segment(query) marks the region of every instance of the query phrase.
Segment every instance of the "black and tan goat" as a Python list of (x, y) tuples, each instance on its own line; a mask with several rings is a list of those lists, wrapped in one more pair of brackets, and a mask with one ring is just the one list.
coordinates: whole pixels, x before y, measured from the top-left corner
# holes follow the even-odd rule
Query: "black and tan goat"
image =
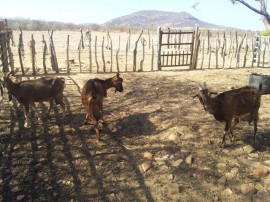
[(105, 80), (97, 79), (91, 79), (87, 81), (83, 87), (82, 93), (81, 97), (82, 103), (86, 110), (86, 117), (84, 123), (85, 125), (90, 119), (94, 125), (95, 127), (97, 140), (100, 140), (100, 134), (98, 126), (98, 122), (103, 119), (103, 98), (108, 96), (107, 95), (107, 90), (110, 88), (114, 87), (116, 93), (117, 91), (122, 92), (123, 88), (122, 84), (123, 80), (119, 75), (117, 72), (116, 76), (114, 76), (110, 78)]
[(261, 96), (260, 92), (253, 88), (248, 86), (223, 92), (214, 97), (211, 97), (211, 94), (216, 94), (209, 91), (205, 82), (203, 88), (199, 83), (198, 85), (199, 89), (199, 93), (193, 97), (198, 97), (206, 112), (207, 111), (215, 117), (215, 119), (221, 122), (225, 122), (225, 129), (223, 137), (220, 146), (224, 146), (225, 144), (226, 134), (231, 135), (232, 140), (234, 139), (233, 130), (238, 123), (242, 120), (254, 123), (254, 131), (253, 144), (255, 144), (256, 139), (257, 127), (258, 117), (259, 119), (258, 113), (260, 106)]
[(20, 104), (24, 105), (25, 109), (25, 122), (24, 126), (29, 128), (28, 120), (29, 106), (30, 104), (38, 115), (39, 113), (35, 105), (35, 101), (36, 102), (48, 101), (50, 103), (47, 113), (48, 116), (53, 106), (53, 100), (57, 105), (60, 104), (63, 111), (63, 118), (65, 115), (65, 105), (63, 102), (63, 91), (65, 87), (65, 78), (51, 77), (48, 76), (33, 80), (29, 80), (18, 82), (13, 82), (9, 76), (14, 72), (9, 72), (5, 77), (4, 83), (7, 89), (9, 94), (15, 97)]

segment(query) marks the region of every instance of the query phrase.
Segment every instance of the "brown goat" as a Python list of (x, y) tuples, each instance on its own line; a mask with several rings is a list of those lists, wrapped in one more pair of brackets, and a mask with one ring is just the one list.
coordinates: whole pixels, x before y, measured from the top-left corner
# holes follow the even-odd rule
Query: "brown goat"
[(24, 125), (26, 128), (29, 127), (28, 120), (29, 106), (30, 104), (38, 115), (39, 113), (35, 105), (35, 102), (49, 101), (49, 107), (47, 113), (48, 116), (53, 106), (53, 100), (57, 105), (60, 104), (63, 111), (63, 118), (65, 115), (65, 105), (63, 102), (63, 91), (65, 87), (65, 79), (61, 77), (62, 78), (54, 77), (44, 77), (37, 79), (18, 82), (13, 82), (9, 76), (14, 72), (9, 72), (5, 77), (4, 83), (8, 91), (8, 94), (14, 96), (20, 104), (24, 105), (25, 109), (25, 123)]
[(236, 89), (231, 90), (221, 93), (214, 97), (211, 97), (211, 94), (216, 94), (211, 92), (207, 88), (206, 83), (204, 83), (204, 87), (198, 84), (199, 89), (199, 93), (193, 97), (198, 97), (206, 112), (207, 111), (215, 117), (215, 119), (221, 122), (225, 122), (225, 130), (220, 146), (224, 146), (225, 144), (226, 135), (231, 135), (231, 139), (234, 140), (233, 130), (238, 123), (242, 120), (244, 121), (248, 121), (249, 123), (254, 122), (254, 131), (253, 144), (255, 144), (256, 139), (257, 127), (258, 117), (259, 119), (258, 113), (260, 106), (261, 95), (260, 92), (253, 88), (248, 86)]
[(122, 92), (123, 88), (122, 84), (123, 80), (119, 75), (117, 72), (116, 76), (110, 78), (105, 80), (97, 79), (89, 79), (83, 87), (81, 98), (82, 102), (86, 110), (86, 117), (84, 123), (85, 125), (89, 119), (92, 121), (95, 127), (97, 140), (100, 140), (100, 132), (98, 126), (98, 124), (99, 120), (103, 120), (103, 98), (108, 96), (107, 95), (107, 90), (110, 88), (114, 87), (116, 93), (117, 91)]

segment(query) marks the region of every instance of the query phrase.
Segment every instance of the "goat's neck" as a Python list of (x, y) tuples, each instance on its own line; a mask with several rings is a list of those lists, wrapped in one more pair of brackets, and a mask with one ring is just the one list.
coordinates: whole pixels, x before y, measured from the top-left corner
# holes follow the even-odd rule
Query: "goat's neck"
[(9, 77), (6, 82), (7, 87), (9, 94), (13, 94), (13, 96), (17, 88), (16, 85), (17, 87), (16, 83), (14, 83)]
[(105, 87), (107, 91), (108, 89), (114, 87), (114, 85), (111, 78), (107, 79), (105, 81)]
[(217, 111), (219, 107), (218, 105), (218, 101), (216, 96), (215, 98), (210, 98), (210, 106), (207, 110), (209, 113), (214, 115)]

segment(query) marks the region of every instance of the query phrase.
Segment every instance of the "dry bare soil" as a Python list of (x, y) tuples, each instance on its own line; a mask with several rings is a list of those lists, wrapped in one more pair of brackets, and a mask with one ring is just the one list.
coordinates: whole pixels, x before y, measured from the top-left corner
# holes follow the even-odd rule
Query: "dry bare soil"
[[(65, 102), (67, 107), (68, 115), (63, 120), (61, 108), (55, 106), (49, 118), (44, 118), (39, 123), (32, 110), (31, 117), (31, 126), (28, 130), (23, 127), (24, 120), (23, 109), (15, 99), (9, 103), (6, 98), (2, 100), (0, 108), (0, 161), (0, 193), (2, 201), (165, 201), (248, 201), (266, 197), (269, 190), (269, 175), (257, 176), (253, 173), (255, 168), (264, 166), (269, 169), (270, 147), (270, 100), (269, 95), (262, 96), (257, 138), (258, 143), (252, 152), (247, 149), (251, 146), (254, 128), (246, 123), (240, 123), (236, 130), (236, 142), (230, 142), (228, 138), (226, 148), (219, 148), (218, 144), (223, 134), (224, 124), (216, 121), (213, 116), (206, 113), (197, 99), (191, 97), (198, 91), (195, 82), (201, 82), (206, 81), (208, 86), (211, 90), (220, 92), (228, 90), (232, 87), (241, 87), (247, 85), (250, 73), (255, 72), (269, 74), (269, 69), (228, 69), (219, 70), (174, 71), (122, 73), (124, 91), (120, 93), (109, 89), (108, 96), (104, 101), (105, 124), (99, 126), (102, 128), (101, 143), (96, 142), (93, 126), (82, 124), (85, 116), (85, 112), (80, 102), (80, 93), (83, 85), (88, 79), (97, 77), (101, 79), (109, 78), (115, 74), (84, 74), (60, 75), (66, 78)], [(255, 193), (245, 195), (241, 189), (242, 184), (248, 184), (256, 189)], [(37, 106), (44, 115), (48, 107), (47, 103), (41, 103)], [(33, 77), (18, 78), (17, 80), (33, 79)]]

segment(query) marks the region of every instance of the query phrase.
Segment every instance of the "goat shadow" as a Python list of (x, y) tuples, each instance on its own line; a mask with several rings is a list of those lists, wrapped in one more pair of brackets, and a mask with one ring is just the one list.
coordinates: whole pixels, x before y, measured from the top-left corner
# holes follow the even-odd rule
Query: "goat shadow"
[[(151, 113), (140, 113), (136, 114), (130, 115), (129, 116), (119, 119), (115, 121), (107, 122), (105, 122), (104, 126), (104, 130), (107, 131), (111, 131), (110, 134), (118, 138), (125, 137), (131, 138), (136, 136), (147, 135), (151, 135), (156, 131), (156, 127), (149, 119), (149, 115), (150, 117)], [(116, 130), (111, 130), (113, 129), (118, 129)]]

